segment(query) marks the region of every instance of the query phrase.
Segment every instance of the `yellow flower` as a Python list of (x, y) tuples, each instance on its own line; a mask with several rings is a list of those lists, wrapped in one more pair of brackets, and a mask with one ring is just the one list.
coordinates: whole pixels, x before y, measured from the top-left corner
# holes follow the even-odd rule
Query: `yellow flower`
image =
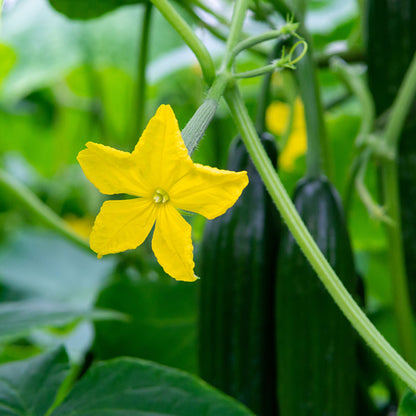
[(135, 248), (143, 243), (155, 224), (152, 242), (153, 252), (166, 273), (178, 280), (193, 281), (197, 278), (194, 274), (193, 249), (191, 237), (191, 227), (177, 210), (193, 211), (211, 219), (221, 215), (236, 202), (248, 181), (247, 173), (221, 170), (193, 163), (182, 140), (177, 120), (170, 106), (162, 104), (147, 126), (132, 153), (120, 151), (100, 144), (88, 142), (85, 149), (80, 152), (77, 158), (87, 178), (104, 194), (129, 194), (139, 198), (105, 201), (96, 219), (90, 238), (90, 247), (100, 256)]
[[(294, 164), (296, 159), (306, 153), (307, 147), (307, 138), (303, 104), (300, 98), (297, 98), (294, 104), (294, 108), (293, 121), (290, 133), (285, 146), (282, 151), (279, 158), (279, 164), (281, 168), (287, 171), (292, 171), (294, 168)], [(267, 108), (266, 121), (269, 130), (275, 134), (280, 135), (284, 134), (287, 130), (289, 122), (290, 109), (290, 105), (280, 102), (274, 102)]]
[(290, 126), (289, 127), (290, 113), (290, 106), (287, 104), (280, 101), (273, 101), (268, 107), (266, 113), (266, 123), (267, 127), (272, 133), (280, 136), (284, 134)]

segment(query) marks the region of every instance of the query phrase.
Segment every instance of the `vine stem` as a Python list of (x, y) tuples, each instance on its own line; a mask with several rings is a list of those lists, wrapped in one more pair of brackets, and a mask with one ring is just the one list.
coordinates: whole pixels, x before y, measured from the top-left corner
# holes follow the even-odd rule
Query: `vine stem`
[[(399, 136), (407, 113), (408, 107), (411, 103), (416, 85), (416, 66), (410, 69), (393, 108), (384, 138), (387, 153), (391, 152), (394, 158), (382, 158), (382, 184), (384, 188), (384, 197), (389, 219), (385, 227), (387, 236), (389, 263), (389, 272), (393, 296), (393, 301), (399, 341), (403, 355), (410, 364), (416, 365), (416, 350), (413, 321), (403, 252), (400, 213), (396, 149)], [(375, 110), (371, 95), (367, 87), (358, 74), (340, 59), (332, 58), (330, 66), (346, 83), (360, 102), (363, 115), (359, 133), (356, 140), (356, 146), (363, 147), (365, 141), (369, 136), (374, 127)], [(355, 168), (351, 171), (345, 198), (345, 207), (348, 214), (352, 190), (351, 182), (355, 180), (355, 176), (360, 170), (360, 166), (364, 159), (369, 157), (371, 150), (368, 146), (354, 161)]]
[[(263, 79), (257, 105), (256, 122), (255, 124), (257, 131), (262, 132), (266, 131), (266, 114), (267, 108), (269, 104), (270, 98), (270, 85), (272, 77), (272, 73), (267, 73), (263, 78)], [(282, 45), (284, 40), (280, 38), (276, 43), (268, 57), (268, 61), (272, 61), (276, 59), (281, 50)]]
[(229, 22), (227, 18), (220, 14), (216, 12), (201, 1), (199, 0), (194, 0), (194, 4), (199, 8), (213, 17), (220, 23), (226, 26), (228, 26)]
[(297, 29), (298, 25), (292, 23), (288, 23), (282, 27), (278, 30), (269, 31), (262, 34), (256, 36), (250, 37), (238, 43), (233, 50), (233, 58), (238, 55), (242, 51), (250, 48), (260, 43), (278, 38), (282, 35), (289, 34), (293, 32)]
[(397, 152), (398, 143), (403, 126), (410, 107), (414, 98), (416, 87), (416, 53), (413, 58), (410, 66), (401, 85), (393, 105), (390, 116), (387, 123), (385, 131), (385, 140), (388, 147), (394, 154)]
[(404, 356), (413, 366), (416, 362), (416, 350), (413, 319), (408, 288), (407, 276), (405, 267), (402, 237), (398, 181), (398, 176), (396, 159), (384, 161), (382, 167), (382, 180), (385, 199), (386, 213), (392, 221), (386, 227), (391, 285), (392, 285), (394, 309), (397, 321), (399, 340), (401, 349)]
[(292, 5), (293, 12), (300, 27), (299, 34), (307, 41), (309, 46), (306, 54), (296, 67), (296, 74), (299, 86), (300, 94), (305, 107), (305, 117), (307, 136), (306, 171), (306, 177), (311, 178), (316, 178), (324, 174), (331, 180), (333, 176), (333, 164), (325, 127), (323, 111), (318, 80), (313, 57), (312, 43), (304, 22), (307, 6), (307, 0), (293, 0)]
[(153, 6), (151, 2), (146, 2), (142, 23), (142, 30), (140, 36), (140, 47), (138, 60), (137, 83), (136, 97), (135, 108), (136, 108), (135, 115), (136, 122), (134, 127), (134, 131), (132, 132), (133, 138), (137, 137), (138, 132), (142, 132), (144, 128), (145, 114), (146, 90), (146, 69), (148, 57), (149, 35), (152, 10)]
[(416, 364), (416, 351), (413, 318), (411, 308), (410, 297), (408, 291), (408, 282), (405, 265), (402, 233), (397, 165), (397, 151), (400, 136), (410, 107), (413, 101), (416, 89), (416, 55), (415, 55), (401, 85), (397, 96), (394, 102), (384, 133), (384, 143), (388, 152), (393, 155), (392, 159), (384, 159), (382, 166), (382, 178), (384, 193), (384, 201), (388, 214), (392, 221), (391, 225), (386, 225), (390, 271), (394, 300), (395, 313), (398, 322), (399, 338), (403, 354), (412, 364)]
[(232, 18), (230, 31), (226, 46), (226, 52), (222, 62), (221, 69), (218, 73), (211, 87), (203, 104), (198, 109), (182, 131), (182, 136), (190, 155), (192, 153), (202, 138), (208, 125), (214, 116), (217, 108), (218, 103), (222, 96), (231, 78), (230, 70), (234, 61), (233, 57), (233, 49), (237, 43), (241, 34), (243, 24), (248, 5), (249, 0), (238, 0), (235, 4)]
[(220, 72), (227, 70), (231, 70), (234, 63), (234, 54), (233, 50), (240, 38), (243, 25), (249, 3), (249, 0), (237, 0), (234, 8), (232, 17), (230, 30), (226, 45), (226, 49)]
[(0, 188), (14, 197), (13, 198), (44, 223), (69, 240), (81, 247), (91, 252), (88, 241), (84, 239), (70, 229), (64, 221), (53, 211), (46, 205), (29, 189), (6, 172), (0, 169)]
[(348, 173), (343, 197), (344, 212), (348, 223), (352, 202), (354, 186), (358, 175), (364, 162), (367, 163), (371, 155), (371, 148), (364, 149), (364, 145), (374, 128), (375, 114), (375, 110), (373, 100), (370, 92), (364, 81), (355, 70), (348, 65), (344, 60), (338, 57), (332, 57), (329, 63), (331, 69), (346, 85), (357, 98), (360, 104), (360, 108), (362, 113), (360, 128), (355, 139), (354, 157)]
[(332, 57), (329, 63), (330, 69), (337, 74), (357, 98), (360, 104), (362, 115), (360, 127), (356, 140), (356, 146), (361, 146), (363, 142), (374, 129), (375, 113), (374, 103), (370, 92), (364, 81), (355, 70), (348, 65), (344, 60), (338, 57)]
[(320, 279), (336, 303), (354, 327), (369, 346), (391, 370), (416, 393), (416, 372), (410, 366), (384, 338), (374, 326), (357, 304), (339, 279), (318, 247), (301, 219), (287, 193), (262, 146), (246, 108), (237, 85), (233, 83), (225, 92), (225, 97), (231, 113), (253, 161), (282, 217), (305, 255), (318, 275)]
[[(333, 171), (331, 155), (329, 144), (327, 138), (319, 86), (313, 58), (313, 52), (310, 47), (311, 43), (308, 42), (309, 46), (308, 50), (304, 57), (296, 66), (296, 75), (298, 80), (300, 93), (305, 109), (305, 117), (307, 136), (307, 144), (306, 163), (307, 169), (306, 176), (310, 178), (316, 178), (324, 173), (327, 177), (331, 179), (333, 175)], [(308, 41), (309, 36), (305, 29), (302, 25), (301, 35)]]
[(195, 55), (200, 64), (203, 76), (208, 85), (211, 85), (215, 77), (215, 67), (212, 59), (208, 51), (204, 45), (195, 34), (192, 29), (169, 2), (168, 0), (151, 0), (151, 1), (164, 17), (172, 26), (182, 38), (187, 45), (188, 45)]

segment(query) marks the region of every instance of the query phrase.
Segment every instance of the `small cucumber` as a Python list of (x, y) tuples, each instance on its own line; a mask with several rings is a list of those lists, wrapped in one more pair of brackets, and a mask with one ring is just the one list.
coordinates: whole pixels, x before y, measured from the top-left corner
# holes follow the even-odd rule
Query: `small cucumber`
[[(351, 326), (332, 299), (301, 251), (289, 230), (285, 228), (282, 233), (277, 272), (277, 305), (276, 309), (277, 337), (277, 360), (279, 413), (284, 416), (355, 416), (356, 366), (356, 336)], [(339, 197), (336, 191), (326, 178), (321, 177), (317, 179), (303, 179), (297, 185), (294, 196), (294, 203), (299, 213), (318, 245), (349, 291), (353, 294), (356, 287), (356, 278), (351, 247)]]
[[(229, 152), (228, 169), (237, 171), (247, 170), (249, 178), (249, 184), (235, 205), (222, 216), (207, 223), (204, 232), (199, 276), (201, 276), (199, 340), (200, 344), (199, 364), (201, 377), (210, 383), (238, 399), (260, 416), (276, 416), (276, 395), (274, 317), (274, 280), (280, 227), (278, 214), (246, 150), (242, 141), (239, 137), (233, 143)], [(261, 140), (271, 160), (275, 162), (278, 158), (274, 139), (268, 134), (262, 133)]]

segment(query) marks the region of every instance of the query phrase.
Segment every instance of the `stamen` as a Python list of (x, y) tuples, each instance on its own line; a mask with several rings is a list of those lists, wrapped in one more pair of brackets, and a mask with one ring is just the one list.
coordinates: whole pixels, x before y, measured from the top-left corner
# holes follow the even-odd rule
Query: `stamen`
[(169, 201), (169, 196), (167, 193), (167, 192), (160, 188), (157, 188), (154, 193), (153, 198), (154, 202), (158, 204), (163, 203), (167, 203), (165, 202)]

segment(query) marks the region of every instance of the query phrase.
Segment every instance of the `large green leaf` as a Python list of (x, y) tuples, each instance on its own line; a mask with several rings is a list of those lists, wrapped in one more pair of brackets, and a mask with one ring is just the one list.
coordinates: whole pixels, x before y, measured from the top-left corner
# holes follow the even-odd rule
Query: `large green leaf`
[(208, 385), (199, 379), (184, 372), (142, 360), (122, 358), (93, 366), (74, 388), (62, 404), (54, 410), (51, 416), (146, 416), (253, 416), (251, 412), (238, 402), (226, 396)]
[(22, 297), (39, 299), (75, 306), (79, 308), (86, 308), (90, 306), (100, 289), (104, 284), (106, 277), (113, 269), (115, 260), (110, 258), (97, 260), (95, 256), (80, 249), (54, 233), (49, 231), (24, 228), (4, 242), (0, 248), (0, 282), (10, 288), (21, 293)]
[(33, 329), (40, 328), (66, 325), (82, 319), (113, 319), (122, 318), (123, 315), (114, 312), (103, 310), (90, 310), (83, 308), (78, 308), (42, 301), (22, 301), (20, 302), (4, 302), (0, 303), (0, 342), (8, 341), (27, 334)]
[(162, 277), (157, 280), (150, 281), (142, 277), (139, 281), (131, 281), (125, 278), (106, 287), (100, 294), (96, 305), (101, 308), (106, 308), (119, 311), (128, 315), (130, 319), (126, 321), (109, 321), (95, 322), (96, 336), (93, 349), (97, 357), (101, 359), (108, 359), (123, 355), (139, 357), (154, 361), (191, 372), (196, 372), (196, 360), (197, 344), (196, 339), (197, 283), (176, 282), (171, 278)]
[(56, 10), (72, 19), (88, 19), (95, 18), (113, 10), (121, 6), (138, 3), (141, 3), (145, 0), (72, 0), (49, 0), (50, 3)]
[(401, 401), (398, 411), (397, 416), (412, 416), (416, 415), (416, 396), (414, 392), (408, 391), (404, 396)]
[(60, 386), (64, 380), (68, 370), (68, 359), (63, 347), (52, 352), (34, 357), (30, 359), (6, 364), (0, 366), (0, 414), (3, 416), (44, 416), (53, 403), (56, 395)]

